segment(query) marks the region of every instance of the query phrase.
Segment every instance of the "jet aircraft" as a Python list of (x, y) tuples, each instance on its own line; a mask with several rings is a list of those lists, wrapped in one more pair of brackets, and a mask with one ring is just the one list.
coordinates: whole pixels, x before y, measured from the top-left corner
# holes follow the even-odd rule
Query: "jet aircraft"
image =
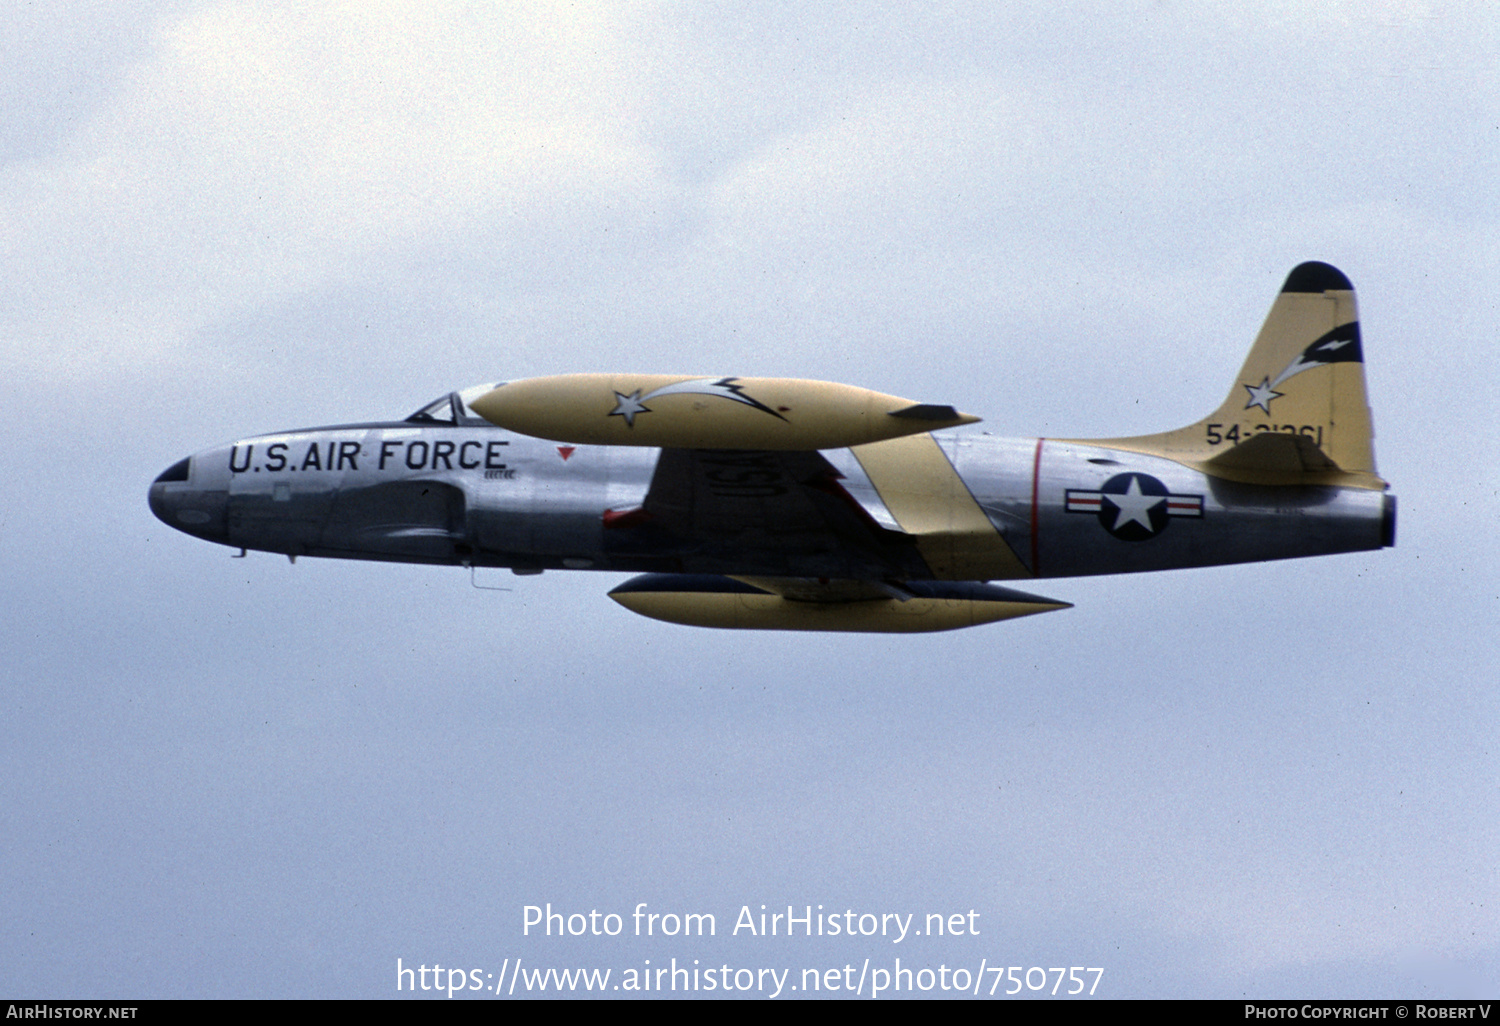
[(681, 624), (727, 628), (902, 632), (946, 630), (1069, 607), (1008, 586), (1035, 578), (1139, 572), (1371, 550), (1394, 544), (1396, 503), (1375, 467), (1354, 290), (1340, 270), (1314, 261), (1291, 271), (1222, 406), (1198, 423), (1161, 434), (1100, 440), (995, 437), (947, 430), (979, 419), (953, 409), (820, 381), (676, 375), (570, 375), (482, 385), (440, 397), (404, 419), (313, 428), (245, 438), (177, 461), (149, 486), (149, 507), (168, 526), (228, 546), (283, 554), (511, 569), (518, 574), (580, 569), (638, 573), (608, 594), (636, 613)]

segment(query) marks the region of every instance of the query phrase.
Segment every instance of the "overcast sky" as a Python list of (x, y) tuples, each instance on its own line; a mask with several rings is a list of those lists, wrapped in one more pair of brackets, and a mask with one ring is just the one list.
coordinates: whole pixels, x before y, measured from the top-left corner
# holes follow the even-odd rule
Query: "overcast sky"
[[(804, 969), (1101, 966), (1100, 996), (1493, 996), (1500, 981), (1500, 759), (1496, 297), (1500, 295), (1500, 20), (1484, 2), (991, 3), (790, 5), (709, 3), (10, 3), (0, 21), (0, 387), (13, 414), (0, 516), (0, 990), (13, 997), (396, 996), (396, 962), (500, 974), (503, 962), (637, 971), (650, 962)], [(1397, 548), (1320, 560), (1028, 585), (1077, 608), (946, 635), (834, 636), (695, 630), (636, 618), (604, 596), (619, 575), (491, 576), (513, 592), (475, 591), (459, 569), (247, 557), (169, 530), (146, 507), (149, 481), (182, 455), (263, 431), (404, 415), (453, 387), (556, 372), (623, 371), (821, 377), (974, 411), (995, 435), (1101, 437), (1174, 429), (1217, 407), (1289, 268), (1308, 258), (1335, 263), (1359, 289), (1379, 469), (1401, 500)], [(742, 906), (883, 914), (977, 913), (978, 936), (758, 938), (730, 933)], [(618, 938), (522, 936), (524, 906), (625, 915)], [(630, 911), (714, 913), (714, 939), (632, 937)]]

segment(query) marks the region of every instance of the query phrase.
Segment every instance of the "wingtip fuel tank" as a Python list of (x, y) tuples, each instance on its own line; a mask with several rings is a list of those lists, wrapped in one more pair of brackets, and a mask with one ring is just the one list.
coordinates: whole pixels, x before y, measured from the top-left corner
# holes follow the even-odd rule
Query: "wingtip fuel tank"
[(952, 630), (1068, 608), (1071, 604), (979, 582), (906, 582), (882, 595), (871, 594), (815, 599), (819, 588), (797, 588), (793, 582), (755, 581), (715, 575), (643, 574), (609, 591), (610, 597), (630, 611), (654, 619), (689, 626), (748, 629), (886, 633), (926, 633)]
[(979, 418), (942, 405), (925, 404), (848, 385), (800, 379), (608, 374), (573, 374), (508, 382), (471, 402), (470, 409), (495, 425), (524, 434), (566, 443), (705, 449), (746, 449), (792, 451), (837, 449), (977, 422)]

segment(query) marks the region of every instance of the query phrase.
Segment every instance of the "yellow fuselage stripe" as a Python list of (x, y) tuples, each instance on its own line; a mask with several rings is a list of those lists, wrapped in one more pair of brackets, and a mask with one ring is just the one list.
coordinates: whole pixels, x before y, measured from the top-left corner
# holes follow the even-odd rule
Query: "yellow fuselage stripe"
[(940, 446), (930, 434), (920, 434), (851, 448), (884, 503), (903, 531), (915, 537), (919, 550), (936, 579), (948, 580), (1009, 580), (1032, 576), (980, 507)]

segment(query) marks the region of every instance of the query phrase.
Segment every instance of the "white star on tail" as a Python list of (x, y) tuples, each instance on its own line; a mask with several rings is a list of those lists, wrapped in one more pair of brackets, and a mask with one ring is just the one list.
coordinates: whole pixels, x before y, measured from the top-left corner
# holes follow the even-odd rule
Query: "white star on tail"
[(1119, 514), (1111, 530), (1118, 531), (1126, 524), (1132, 522), (1138, 523), (1149, 532), (1155, 533), (1148, 512), (1167, 499), (1164, 495), (1146, 495), (1141, 492), (1139, 478), (1132, 477), (1126, 493), (1104, 493), (1103, 497), (1118, 508)]
[(1249, 393), (1250, 399), (1245, 408), (1249, 409), (1256, 406), (1260, 407), (1269, 414), (1269, 405), (1272, 400), (1284, 394), (1274, 391), (1269, 378), (1265, 377), (1260, 385), (1256, 386), (1248, 385), (1243, 385)]

